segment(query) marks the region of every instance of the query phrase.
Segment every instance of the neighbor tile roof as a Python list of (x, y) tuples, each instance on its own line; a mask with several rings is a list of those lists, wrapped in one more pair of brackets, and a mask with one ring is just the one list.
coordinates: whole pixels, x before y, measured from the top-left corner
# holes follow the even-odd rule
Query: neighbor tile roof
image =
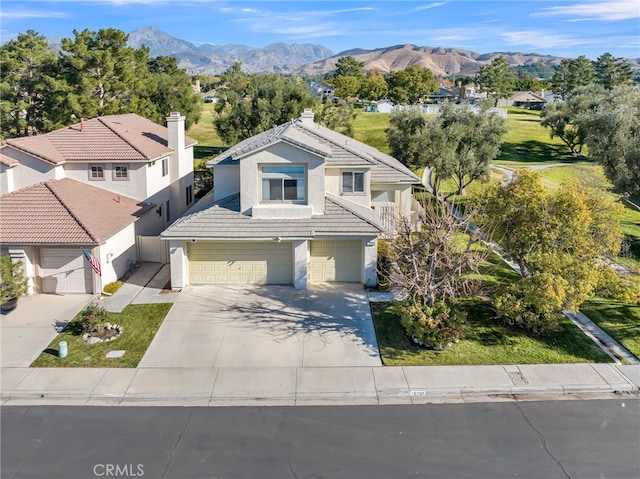
[(374, 236), (381, 232), (382, 228), (373, 210), (355, 204), (349, 205), (344, 201), (332, 196), (327, 196), (325, 200), (325, 215), (314, 215), (310, 218), (264, 219), (245, 215), (240, 212), (240, 194), (232, 195), (217, 202), (213, 201), (211, 192), (171, 226), (161, 233), (163, 239), (182, 239), (233, 240), (247, 239), (262, 240), (273, 240), (276, 236), (285, 239), (312, 239), (317, 236), (336, 235)]
[[(125, 114), (104, 116), (92, 119), (39, 136), (8, 139), (6, 144), (55, 164), (71, 161), (149, 161), (169, 154), (173, 151), (167, 144), (168, 129), (136, 114)], [(197, 141), (185, 136), (185, 146), (193, 146)]]
[(0, 152), (0, 164), (6, 167), (10, 167), (15, 166), (19, 164), (19, 162), (13, 158), (9, 156), (8, 156), (1, 151)]
[(0, 196), (0, 244), (100, 244), (129, 224), (136, 221), (137, 217), (154, 206), (67, 178), (37, 184)]
[(284, 141), (306, 149), (325, 157), (325, 161), (327, 166), (366, 167), (371, 168), (371, 181), (375, 183), (402, 183), (409, 184), (420, 183), (420, 179), (396, 159), (370, 146), (315, 123), (305, 123), (300, 119), (296, 119), (267, 131), (247, 139), (227, 150), (215, 158), (207, 162), (207, 166), (234, 164), (243, 157), (253, 152), (279, 141)]

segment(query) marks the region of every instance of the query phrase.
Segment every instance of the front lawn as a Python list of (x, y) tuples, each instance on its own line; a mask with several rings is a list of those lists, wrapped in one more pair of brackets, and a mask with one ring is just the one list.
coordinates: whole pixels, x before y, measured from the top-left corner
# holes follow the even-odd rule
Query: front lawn
[[(108, 321), (112, 324), (118, 324), (124, 328), (122, 333), (116, 340), (90, 345), (83, 341), (80, 327), (80, 314), (78, 314), (52, 342), (44, 352), (32, 363), (31, 367), (102, 367), (135, 368), (142, 358), (172, 305), (164, 304), (129, 305), (120, 313), (108, 313), (109, 317)], [(67, 341), (68, 347), (68, 355), (64, 358), (58, 358), (58, 345), (60, 341)], [(109, 359), (105, 357), (108, 351), (125, 350), (124, 357)]]
[(631, 353), (640, 359), (640, 305), (632, 305), (608, 298), (595, 298), (581, 305), (581, 311), (622, 345)]
[(550, 336), (538, 337), (530, 336), (521, 331), (504, 326), (493, 317), (493, 312), (488, 304), (480, 300), (467, 300), (465, 306), (468, 315), (466, 325), (466, 337), (447, 350), (440, 352), (431, 351), (413, 344), (406, 335), (398, 317), (392, 310), (391, 303), (370, 303), (379, 346), (383, 363), (389, 366), (430, 365), (478, 365), (501, 364), (535, 364), (597, 362), (611, 362), (610, 358), (565, 316), (560, 322), (562, 330)]

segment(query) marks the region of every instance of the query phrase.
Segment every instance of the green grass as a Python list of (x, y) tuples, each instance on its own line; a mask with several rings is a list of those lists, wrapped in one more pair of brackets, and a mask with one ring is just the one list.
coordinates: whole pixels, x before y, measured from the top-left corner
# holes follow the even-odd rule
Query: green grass
[(586, 183), (589, 187), (599, 190), (607, 190), (612, 186), (605, 176), (601, 166), (593, 163), (580, 163), (569, 165), (552, 167), (538, 170), (537, 173), (541, 178), (544, 186), (550, 191), (555, 192), (560, 187), (562, 183), (570, 179), (580, 179)]
[(585, 303), (580, 310), (634, 355), (640, 358), (640, 305), (634, 306), (607, 298), (595, 298)]
[[(31, 367), (102, 367), (135, 368), (142, 358), (172, 305), (168, 304), (146, 304), (144, 305), (129, 305), (120, 313), (109, 313), (109, 323), (121, 325), (125, 329), (118, 338), (110, 342), (100, 343), (89, 345), (83, 341), (79, 326), (80, 314), (57, 336), (43, 353), (32, 363)], [(68, 341), (68, 355), (64, 358), (57, 357), (59, 341)], [(109, 359), (105, 358), (106, 353), (113, 350), (126, 350), (125, 356), (119, 358)]]
[(494, 163), (503, 166), (530, 166), (535, 164), (554, 163), (572, 163), (578, 160), (567, 155), (569, 150), (559, 138), (551, 139), (548, 128), (540, 126), (540, 111), (526, 110), (513, 107), (506, 107), (508, 112), (507, 119), (509, 129), (499, 155)]
[(215, 146), (226, 147), (225, 143), (217, 135), (213, 122), (216, 114), (214, 108), (216, 104), (210, 103), (206, 103), (202, 105), (200, 120), (194, 124), (186, 131), (186, 135), (197, 140), (199, 146)]
[(389, 127), (390, 118), (390, 114), (386, 113), (366, 113), (358, 110), (356, 117), (353, 121), (354, 139), (369, 145), (389, 155), (390, 151), (386, 136), (385, 130)]
[(466, 337), (445, 351), (436, 352), (414, 345), (406, 335), (398, 317), (389, 303), (371, 303), (373, 318), (383, 363), (389, 366), (424, 365), (478, 365), (501, 364), (544, 364), (590, 362), (611, 362), (610, 358), (569, 320), (564, 317), (560, 320), (561, 330), (553, 335), (538, 337), (530, 336), (521, 331), (504, 326), (494, 318), (493, 312), (488, 304), (479, 300), (467, 300), (464, 305), (468, 315), (466, 326)]

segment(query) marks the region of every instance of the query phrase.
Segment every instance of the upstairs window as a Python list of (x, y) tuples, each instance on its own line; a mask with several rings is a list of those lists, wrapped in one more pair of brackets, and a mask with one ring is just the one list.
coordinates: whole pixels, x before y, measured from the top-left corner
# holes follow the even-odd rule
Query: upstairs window
[(104, 180), (104, 167), (101, 165), (91, 165), (89, 168), (89, 179), (92, 180)]
[(364, 178), (365, 174), (364, 172), (359, 172), (352, 171), (348, 172), (342, 172), (342, 193), (351, 194), (356, 194), (365, 192)]
[(187, 186), (185, 191), (186, 197), (186, 204), (187, 206), (191, 204), (193, 200), (193, 187), (194, 186), (191, 185)]
[(261, 167), (261, 182), (262, 192), (261, 197), (263, 202), (304, 202), (306, 199), (306, 170), (304, 165), (266, 165)]
[(114, 180), (128, 180), (129, 178), (128, 170), (128, 166), (124, 165), (114, 165), (113, 176)]
[(167, 158), (163, 158), (161, 162), (162, 171), (162, 175), (163, 177), (167, 175), (168, 173), (168, 160)]

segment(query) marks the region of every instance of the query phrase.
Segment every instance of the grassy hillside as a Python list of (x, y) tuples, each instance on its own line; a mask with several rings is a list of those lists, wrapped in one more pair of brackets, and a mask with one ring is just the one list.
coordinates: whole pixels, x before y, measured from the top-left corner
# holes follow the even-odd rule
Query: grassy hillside
[(202, 107), (201, 116), (199, 121), (191, 126), (186, 132), (187, 135), (197, 140), (199, 146), (228, 146), (217, 135), (213, 124), (213, 120), (215, 116), (214, 104), (210, 103), (205, 103)]

